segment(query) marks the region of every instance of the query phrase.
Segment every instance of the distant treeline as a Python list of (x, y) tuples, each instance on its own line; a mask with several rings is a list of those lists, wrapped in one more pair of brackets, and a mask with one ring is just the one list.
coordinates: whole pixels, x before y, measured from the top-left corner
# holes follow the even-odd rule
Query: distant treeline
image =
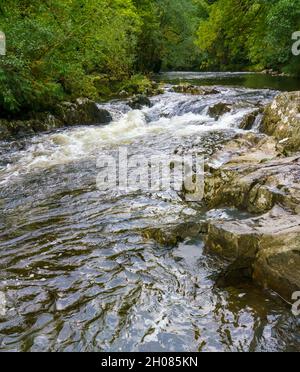
[(7, 50), (6, 56), (0, 56), (0, 106), (2, 114), (51, 108), (59, 101), (81, 97), (96, 99), (107, 96), (113, 91), (119, 92), (132, 84), (146, 84), (143, 75), (162, 70), (224, 70), (247, 69), (259, 70), (269, 68), (296, 74), (300, 74), (299, 57), (294, 57), (291, 52), (292, 43), (291, 36), (294, 31), (300, 30), (300, 0), (95, 0), (6, 0), (0, 4), (0, 30), (6, 34)]
[(208, 17), (200, 21), (200, 25), (196, 42), (200, 49), (202, 61), (202, 68), (212, 69), (231, 70), (242, 68), (247, 69), (260, 70), (268, 68), (300, 76), (300, 57), (292, 55), (292, 37), (293, 33), (300, 30), (300, 0), (211, 0), (206, 2), (208, 6)]

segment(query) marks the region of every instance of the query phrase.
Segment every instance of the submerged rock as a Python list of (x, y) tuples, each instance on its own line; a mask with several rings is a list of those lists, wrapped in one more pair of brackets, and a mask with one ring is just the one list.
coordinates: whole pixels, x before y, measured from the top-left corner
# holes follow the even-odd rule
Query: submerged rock
[(212, 87), (204, 87), (196, 86), (189, 84), (181, 84), (173, 87), (173, 91), (177, 93), (187, 94), (196, 95), (211, 95), (218, 94), (221, 92), (216, 89)]
[(277, 96), (273, 102), (265, 110), (264, 117), (262, 123), (262, 131), (267, 134), (274, 136), (277, 140), (281, 142), (284, 147), (286, 152), (289, 153), (296, 151), (300, 151), (300, 92), (292, 92), (288, 93), (283, 93)]
[(135, 110), (139, 110), (143, 108), (144, 107), (151, 107), (152, 105), (152, 104), (149, 98), (145, 95), (139, 95), (135, 96), (130, 100), (128, 104), (131, 108)]
[(191, 238), (197, 236), (202, 233), (207, 231), (207, 225), (205, 222), (198, 221), (196, 222), (190, 222), (182, 223), (178, 225), (173, 225), (156, 228), (148, 228), (143, 231), (143, 235), (146, 239), (150, 239), (154, 240), (160, 244), (166, 246), (175, 246), (179, 243), (183, 241), (187, 238)]
[(219, 102), (221, 103), (218, 103), (213, 106), (209, 107), (208, 111), (208, 115), (217, 120), (226, 113), (230, 112), (231, 110), (231, 106), (226, 103)]

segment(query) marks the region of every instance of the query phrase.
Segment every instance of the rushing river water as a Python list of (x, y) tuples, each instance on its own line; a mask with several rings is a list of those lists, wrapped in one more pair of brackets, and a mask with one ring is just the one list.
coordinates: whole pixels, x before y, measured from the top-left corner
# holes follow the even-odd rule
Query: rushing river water
[[(104, 127), (95, 126), (71, 128), (9, 143), (0, 143), (0, 290), (2, 302), (6, 299), (5, 314), (0, 315), (0, 350), (17, 351), (277, 351), (300, 351), (299, 321), (292, 316), (290, 308), (277, 296), (248, 284), (222, 289), (216, 287), (214, 279), (221, 266), (217, 259), (204, 254), (201, 236), (187, 239), (175, 247), (164, 246), (145, 237), (144, 231), (155, 228), (168, 228), (193, 220), (201, 220), (222, 214), (225, 219), (239, 214), (233, 210), (206, 211), (200, 203), (186, 203), (175, 191), (155, 192), (142, 191), (136, 192), (99, 191), (96, 186), (97, 168), (97, 157), (104, 152), (113, 153), (121, 146), (127, 146), (132, 154), (143, 154), (149, 157), (155, 150), (168, 154), (194, 148), (207, 157), (226, 140), (240, 132), (239, 125), (244, 117), (261, 105), (270, 102), (276, 93), (272, 90), (238, 87), (235, 80), (234, 87), (218, 86), (218, 95), (194, 96), (173, 93), (169, 85), (163, 95), (151, 99), (154, 106), (140, 110), (131, 110), (126, 102), (114, 101), (104, 105), (113, 115), (114, 122)], [(234, 108), (216, 121), (207, 114), (208, 108), (219, 102), (231, 103)], [(182, 74), (174, 79), (189, 79), (203, 81), (203, 75), (190, 75)], [(204, 79), (223, 78), (229, 79), (226, 75), (204, 77)], [(168, 75), (166, 79), (170, 82), (175, 76)]]

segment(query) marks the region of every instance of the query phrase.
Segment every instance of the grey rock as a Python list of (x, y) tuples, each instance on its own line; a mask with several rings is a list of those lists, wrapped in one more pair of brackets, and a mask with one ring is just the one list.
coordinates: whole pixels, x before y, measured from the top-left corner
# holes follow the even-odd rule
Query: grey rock
[(55, 110), (55, 114), (45, 113), (31, 113), (31, 119), (25, 120), (0, 120), (0, 140), (9, 140), (14, 138), (18, 138), (36, 134), (42, 132), (50, 131), (59, 128), (66, 126), (83, 125), (104, 125), (110, 123), (112, 120), (112, 116), (107, 110), (98, 107), (96, 103), (90, 100), (83, 98), (85, 99), (78, 99), (75, 103), (65, 102), (57, 106)]
[(147, 96), (143, 95), (136, 95), (130, 100), (128, 104), (132, 109), (139, 110), (143, 108), (144, 107), (151, 107), (152, 105), (151, 101), (150, 100)]
[(198, 95), (211, 95), (218, 94), (221, 92), (216, 89), (217, 88), (211, 87), (205, 87), (197, 86), (189, 84), (181, 84), (173, 87), (173, 91), (177, 93), (185, 94)]
[(265, 109), (264, 117), (262, 123), (262, 131), (267, 134), (274, 136), (277, 140), (281, 142), (288, 155), (296, 151), (300, 151), (300, 92), (292, 92), (288, 93), (283, 93), (277, 96), (275, 100)]
[(273, 289), (289, 302), (293, 293), (300, 290), (300, 215), (287, 212), (285, 209), (275, 206), (272, 210), (262, 216), (242, 221), (225, 221), (219, 222), (213, 221), (209, 223), (208, 232), (206, 239), (206, 249), (213, 253), (220, 255), (226, 260), (226, 267), (217, 281), (223, 286), (231, 285), (232, 281), (241, 280), (246, 277), (252, 279), (265, 288)]
[(231, 106), (226, 103), (221, 103), (218, 103), (208, 108), (208, 115), (217, 120), (226, 113), (230, 112), (231, 110)]
[(77, 99), (75, 103), (71, 103), (67, 102), (63, 103), (57, 107), (56, 111), (56, 115), (64, 124), (68, 126), (79, 125), (86, 125), (107, 124), (112, 121), (112, 117), (110, 113), (106, 110), (98, 107), (98, 106), (95, 102), (88, 99)]

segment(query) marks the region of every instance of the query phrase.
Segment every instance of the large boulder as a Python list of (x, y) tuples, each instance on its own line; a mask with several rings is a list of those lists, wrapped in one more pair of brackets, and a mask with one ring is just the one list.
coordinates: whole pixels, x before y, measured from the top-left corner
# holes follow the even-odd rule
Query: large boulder
[(110, 113), (106, 110), (98, 107), (97, 103), (88, 99), (77, 99), (75, 103), (65, 102), (59, 105), (56, 110), (56, 115), (58, 119), (62, 121), (65, 125), (69, 126), (78, 125), (86, 125), (107, 124), (112, 121), (112, 117)]
[(0, 140), (8, 140), (14, 138), (18, 138), (26, 136), (33, 135), (37, 133), (49, 131), (66, 126), (85, 125), (104, 125), (109, 123), (113, 120), (111, 114), (106, 110), (100, 107), (93, 101), (83, 98), (85, 99), (77, 99), (75, 103), (65, 102), (57, 106), (54, 114), (46, 113), (32, 113), (28, 115), (29, 119), (23, 120), (0, 120)]
[(290, 300), (293, 293), (300, 290), (300, 215), (287, 212), (285, 209), (276, 206), (269, 212), (262, 216), (241, 221), (240, 220), (226, 221), (210, 221), (208, 228), (208, 233), (206, 237), (206, 249), (221, 256), (225, 259), (225, 265), (224, 272), (219, 276), (218, 283), (224, 286), (230, 285), (234, 282), (240, 281), (245, 278), (252, 279), (259, 284), (266, 288), (270, 288), (278, 293), (287, 300)]
[(63, 122), (57, 118), (50, 114), (38, 114), (35, 118), (27, 120), (0, 120), (0, 140), (7, 140), (15, 138), (19, 138), (27, 136), (34, 135), (37, 133), (48, 131), (64, 126)]
[(230, 285), (245, 278), (252, 279), (264, 287), (272, 289), (288, 300), (293, 292), (300, 290), (300, 153), (287, 157), (283, 156), (283, 149), (274, 138), (252, 133), (240, 136), (226, 144), (223, 148), (212, 157), (207, 167), (207, 176), (205, 180), (205, 200), (209, 208), (215, 208), (227, 206), (243, 209), (257, 216), (248, 219), (214, 220), (209, 221), (206, 239), (206, 247), (207, 251), (221, 256), (224, 260), (224, 270), (218, 279), (218, 285)]
[(271, 209), (277, 203), (283, 203), (289, 208), (295, 211), (299, 211), (300, 201), (300, 191), (299, 187), (300, 181), (300, 154), (297, 156), (262, 162), (258, 166), (254, 163), (230, 164), (226, 164), (219, 169), (207, 174), (205, 186), (205, 200), (210, 207), (215, 207), (221, 205), (227, 205), (245, 209), (252, 213), (263, 213)]
[(152, 105), (152, 104), (149, 98), (145, 95), (135, 95), (128, 103), (128, 104), (132, 109), (136, 110), (140, 110), (144, 107), (151, 107)]
[(221, 102), (209, 107), (208, 111), (208, 115), (217, 120), (222, 116), (227, 113), (231, 111), (231, 107), (229, 104), (222, 102)]
[[(296, 156), (289, 158), (280, 158), (281, 153), (275, 140), (269, 137), (252, 133), (248, 133), (235, 139), (227, 144), (213, 156), (207, 166), (207, 170), (205, 180), (205, 200), (208, 206), (212, 208), (221, 204), (233, 206), (246, 209), (250, 212), (255, 213), (263, 213), (271, 209), (278, 200), (287, 199), (291, 200), (300, 176), (300, 158)], [(283, 188), (286, 187), (285, 193)]]
[(262, 123), (262, 131), (267, 134), (273, 136), (282, 143), (287, 153), (290, 153), (296, 151), (300, 151), (300, 92), (292, 92), (288, 93), (283, 93), (277, 96), (273, 102), (265, 110), (265, 114)]

